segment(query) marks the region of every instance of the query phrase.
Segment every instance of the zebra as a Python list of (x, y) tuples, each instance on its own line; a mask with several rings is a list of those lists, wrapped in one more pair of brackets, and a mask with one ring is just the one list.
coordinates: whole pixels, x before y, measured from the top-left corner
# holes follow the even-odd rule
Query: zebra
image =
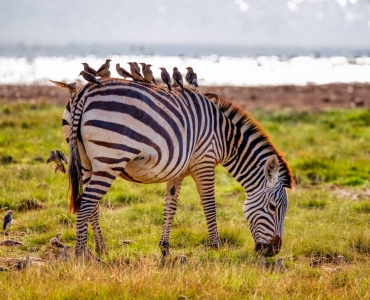
[(170, 93), (164, 89), (122, 79), (102, 78), (103, 87), (89, 83), (82, 87), (68, 103), (64, 112), (62, 123), (70, 154), (69, 172), (70, 198), (70, 210), (76, 214), (76, 240), (75, 251), (76, 255), (83, 255), (90, 252), (87, 248), (87, 227), (90, 220), (94, 234), (95, 250), (99, 255), (106, 251), (99, 223), (99, 201), (106, 193), (115, 179), (119, 177), (129, 181), (148, 184), (166, 182), (166, 189), (163, 216), (164, 221), (161, 240), (159, 244), (163, 257), (170, 255), (169, 239), (172, 220), (176, 212), (179, 193), (184, 178), (190, 175), (194, 180), (201, 199), (207, 225), (210, 247), (219, 248), (221, 244), (216, 219), (216, 205), (214, 193), (215, 167), (221, 165), (243, 186), (247, 197), (243, 207), (243, 211), (255, 243), (255, 251), (264, 256), (272, 256), (278, 253), (282, 247), (283, 228), (288, 202), (286, 188), (293, 188), (294, 182), (291, 171), (284, 157), (276, 148), (265, 131), (251, 116), (240, 108), (225, 100), (219, 100), (215, 103), (205, 97), (201, 93), (187, 89), (182, 93), (178, 91)]

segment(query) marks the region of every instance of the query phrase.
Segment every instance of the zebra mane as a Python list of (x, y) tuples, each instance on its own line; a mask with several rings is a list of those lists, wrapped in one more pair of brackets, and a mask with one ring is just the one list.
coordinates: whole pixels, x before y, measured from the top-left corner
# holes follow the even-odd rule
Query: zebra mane
[(225, 99), (219, 99), (215, 104), (222, 113), (238, 128), (244, 133), (247, 132), (250, 134), (256, 134), (262, 137), (266, 140), (265, 147), (270, 148), (276, 154), (279, 159), (280, 163), (280, 175), (282, 175), (282, 180), (285, 186), (292, 189), (294, 184), (294, 179), (291, 170), (288, 165), (283, 155), (275, 146), (272, 142), (270, 137), (263, 127), (252, 117), (250, 113), (244, 110), (240, 107)]

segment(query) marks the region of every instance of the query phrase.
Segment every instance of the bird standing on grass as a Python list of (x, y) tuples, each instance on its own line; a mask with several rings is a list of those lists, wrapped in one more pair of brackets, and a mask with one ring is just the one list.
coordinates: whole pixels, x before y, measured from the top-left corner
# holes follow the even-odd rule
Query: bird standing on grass
[(96, 74), (97, 71), (89, 66), (87, 63), (82, 63), (84, 67), (84, 71), (93, 75)]
[(79, 75), (80, 76), (82, 75), (85, 80), (91, 83), (94, 83), (99, 85), (100, 86), (104, 86), (99, 80), (94, 77), (95, 76), (91, 74), (84, 71), (81, 71)]
[(183, 77), (181, 73), (179, 72), (177, 67), (174, 67), (173, 70), (173, 78), (176, 84), (181, 86), (182, 92), (184, 92), (183, 81)]
[(153, 82), (156, 86), (157, 84), (154, 78), (152, 70), (149, 68), (153, 65), (149, 64), (148, 64), (145, 66), (145, 70), (143, 72), (144, 77), (145, 81), (147, 81), (149, 83)]
[(140, 68), (139, 71), (135, 68), (135, 66), (133, 62), (128, 62), (128, 63), (130, 66), (130, 71), (132, 76), (135, 81), (144, 81), (144, 79), (140, 73)]
[(6, 227), (11, 225), (12, 224), (13, 216), (13, 211), (11, 210), (9, 210), (5, 215), (3, 219), (3, 231), (5, 231)]
[(62, 89), (68, 89), (71, 96), (75, 93), (76, 93), (76, 82), (71, 83), (67, 84), (69, 83), (60, 82), (52, 80), (49, 79), (49, 81), (57, 86)]
[(98, 69), (94, 75), (97, 76), (99, 75), (102, 76), (109, 71), (110, 63), (111, 60), (110, 59), (106, 59), (106, 62)]
[(52, 161), (56, 163), (56, 165), (54, 165), (55, 172), (59, 171), (60, 172), (64, 174), (66, 173), (64, 163), (68, 164), (68, 160), (61, 150), (52, 150), (48, 159), (47, 160), (47, 164), (51, 162)]
[(161, 78), (164, 84), (165, 83), (167, 86), (169, 91), (172, 91), (171, 86), (171, 80), (170, 75), (165, 68), (162, 67), (158, 69), (161, 69)]
[(194, 72), (192, 67), (188, 67), (186, 68), (188, 71), (185, 77), (189, 85), (193, 85), (195, 88), (196, 91), (198, 87), (199, 87), (197, 83), (197, 74)]
[(53, 248), (57, 250), (61, 250), (65, 248), (65, 245), (60, 242), (60, 240), (59, 240), (62, 234), (61, 233), (57, 233), (56, 236), (50, 239), (49, 243), (51, 246)]
[(126, 77), (133, 78), (133, 77), (128, 71), (121, 67), (120, 68), (120, 64), (118, 62), (116, 65), (116, 70), (118, 74), (126, 79)]
[(24, 245), (20, 242), (13, 240), (7, 239), (5, 240), (4, 240), (0, 242), (0, 246), (4, 246), (12, 248), (19, 246), (23, 246)]

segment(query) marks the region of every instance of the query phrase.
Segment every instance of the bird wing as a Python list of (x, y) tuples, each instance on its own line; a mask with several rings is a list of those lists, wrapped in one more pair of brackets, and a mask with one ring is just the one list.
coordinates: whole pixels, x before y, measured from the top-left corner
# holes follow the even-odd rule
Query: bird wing
[(95, 74), (98, 72), (94, 69), (90, 67), (87, 67), (87, 69), (88, 73)]
[(97, 74), (105, 69), (105, 64), (103, 64), (98, 70), (95, 74)]
[(68, 164), (68, 160), (67, 158), (62, 151), (58, 150), (56, 150), (56, 152), (59, 158), (63, 161)]
[(55, 81), (48, 79), (48, 80), (60, 88), (64, 89), (68, 89), (68, 84), (61, 82)]
[(128, 71), (123, 68), (120, 68), (120, 69), (124, 75), (128, 76), (126, 77), (131, 77), (132, 78), (133, 77)]

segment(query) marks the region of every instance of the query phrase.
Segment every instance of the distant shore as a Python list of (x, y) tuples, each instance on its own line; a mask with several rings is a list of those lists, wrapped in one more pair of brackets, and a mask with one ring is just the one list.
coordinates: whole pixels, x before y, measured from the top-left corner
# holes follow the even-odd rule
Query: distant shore
[[(213, 92), (218, 94), (220, 98), (224, 98), (233, 102), (247, 110), (251, 110), (260, 109), (265, 110), (282, 109), (305, 110), (326, 110), (332, 108), (350, 108), (359, 107), (370, 108), (370, 84), (357, 83), (351, 84), (346, 84), (339, 83), (335, 84), (296, 86), (291, 85), (271, 86), (240, 87), (232, 86), (202, 86), (200, 92)], [(65, 106), (69, 99), (69, 94), (64, 90), (51, 86), (2, 85), (0, 85), (0, 101), (10, 102), (17, 101), (46, 102), (55, 105)]]

